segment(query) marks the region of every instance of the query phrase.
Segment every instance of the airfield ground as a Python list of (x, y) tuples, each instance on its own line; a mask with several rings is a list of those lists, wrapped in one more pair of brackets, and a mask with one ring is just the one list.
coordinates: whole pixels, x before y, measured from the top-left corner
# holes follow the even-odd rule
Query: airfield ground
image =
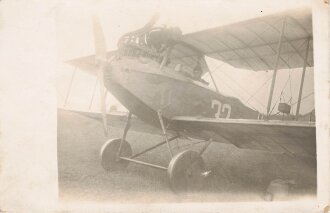
[[(110, 134), (107, 139), (103, 133), (102, 124), (94, 119), (74, 112), (58, 110), (58, 167), (60, 202), (87, 202), (91, 201), (100, 202), (183, 202), (190, 201), (194, 202), (263, 201), (263, 196), (270, 181), (276, 179), (292, 179), (296, 181), (287, 200), (298, 199), (315, 198), (316, 192), (316, 169), (308, 165), (304, 161), (283, 155), (259, 151), (239, 149), (232, 145), (216, 143), (212, 143), (203, 155), (206, 164), (212, 172), (207, 181), (205, 188), (199, 194), (177, 195), (170, 191), (166, 172), (131, 163), (125, 171), (115, 172), (107, 172), (101, 167), (99, 157), (99, 149), (108, 138), (121, 137), (125, 123), (125, 118), (116, 116), (110, 118)], [(160, 135), (152, 134), (153, 129), (135, 120), (132, 129), (128, 134), (127, 139), (130, 143), (134, 152), (141, 150), (164, 139)], [(169, 155), (165, 145), (139, 158), (166, 166), (169, 161)], [(191, 141), (183, 141), (179, 143), (172, 141), (176, 152), (188, 148)], [(201, 145), (197, 145), (191, 149), (200, 149)]]

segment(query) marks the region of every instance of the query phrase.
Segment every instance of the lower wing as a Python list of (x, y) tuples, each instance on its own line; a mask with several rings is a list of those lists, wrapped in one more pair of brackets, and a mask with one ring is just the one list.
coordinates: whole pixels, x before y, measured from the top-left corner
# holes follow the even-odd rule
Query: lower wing
[[(98, 112), (77, 111), (73, 110), (63, 109), (58, 109), (58, 115), (61, 116), (65, 117), (68, 119), (75, 119), (85, 123), (87, 125), (96, 122), (100, 124), (102, 123), (102, 114)], [(158, 129), (154, 127), (147, 124), (133, 116), (131, 120), (130, 130), (132, 130), (138, 132), (161, 135), (161, 131)], [(115, 129), (116, 128), (124, 129), (127, 121), (127, 113), (118, 113), (116, 114), (107, 114), (107, 123), (109, 127), (110, 132), (114, 126)]]
[(174, 117), (171, 128), (175, 128), (179, 131), (196, 138), (211, 139), (219, 142), (230, 143), (240, 148), (270, 151), (271, 152), (277, 152), (286, 153), (297, 156), (307, 156), (315, 158), (316, 154), (316, 140), (315, 123), (308, 122), (286, 121), (274, 121), (235, 119), (217, 119), (209, 118), (187, 117)]

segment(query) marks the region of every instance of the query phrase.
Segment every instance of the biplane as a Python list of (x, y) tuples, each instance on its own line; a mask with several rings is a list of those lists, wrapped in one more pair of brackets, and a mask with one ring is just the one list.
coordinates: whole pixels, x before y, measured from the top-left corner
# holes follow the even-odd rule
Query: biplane
[[(107, 51), (105, 37), (100, 23), (96, 16), (93, 17), (93, 28), (96, 54), (66, 61), (71, 65), (98, 77), (101, 83), (100, 94), (105, 94), (106, 90), (112, 93), (129, 111), (127, 122), (122, 137), (106, 141), (100, 150), (101, 164), (105, 170), (113, 171), (125, 169), (128, 163), (135, 163), (166, 171), (173, 191), (180, 192), (198, 188), (209, 173), (201, 155), (212, 142), (230, 143), (240, 148), (254, 149), (285, 153), (295, 156), (308, 156), (315, 160), (316, 146), (315, 123), (298, 120), (306, 67), (313, 67), (313, 36), (311, 12), (308, 8), (284, 12), (183, 35), (180, 28), (154, 27), (159, 16), (154, 16), (149, 23), (140, 29), (125, 34), (118, 40), (118, 49), (114, 51)], [(272, 79), (267, 108), (267, 114), (262, 114), (244, 104), (237, 98), (224, 95), (219, 90), (206, 61), (205, 56), (225, 62), (234, 67), (255, 71), (273, 71)], [(303, 68), (295, 120), (273, 120), (270, 111), (276, 78), (278, 69)], [(129, 130), (132, 115), (161, 130), (165, 140), (138, 153), (133, 153), (126, 136)], [(139, 160), (138, 157), (162, 145), (166, 145), (171, 159), (167, 167)], [(187, 137), (205, 141), (200, 151), (187, 150), (174, 154), (170, 141)], [(101, 95), (101, 108), (105, 133), (109, 132), (106, 115), (105, 95)], [(203, 77), (207, 72), (210, 76), (215, 89), (211, 88)], [(287, 113), (289, 105), (282, 104), (278, 109)]]

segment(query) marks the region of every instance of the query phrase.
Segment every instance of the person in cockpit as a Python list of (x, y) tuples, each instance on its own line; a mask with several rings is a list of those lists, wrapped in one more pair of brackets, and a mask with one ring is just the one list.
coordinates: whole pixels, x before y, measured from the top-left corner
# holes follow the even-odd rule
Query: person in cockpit
[(192, 77), (192, 79), (203, 83), (207, 85), (210, 83), (207, 82), (203, 79), (202, 78), (203, 70), (202, 70), (200, 62), (198, 62), (193, 70)]

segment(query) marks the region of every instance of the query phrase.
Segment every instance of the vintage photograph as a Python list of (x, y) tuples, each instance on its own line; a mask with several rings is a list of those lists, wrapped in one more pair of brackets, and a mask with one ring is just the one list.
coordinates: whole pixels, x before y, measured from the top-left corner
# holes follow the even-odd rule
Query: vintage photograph
[(191, 212), (202, 213), (237, 212), (326, 213), (330, 210), (329, 103), (329, 2), (325, 0), (181, 0), (177, 1), (157, 0), (27, 0), (1, 0), (0, 8), (0, 213), (25, 212), (109, 212), (114, 213), (139, 212), (144, 213)]
[(100, 1), (93, 3), (63, 2), (58, 11), (56, 23), (57, 27), (58, 69), (57, 78), (57, 148), (59, 200), (64, 203), (77, 202), (174, 203), (197, 202), (251, 202), (293, 201), (305, 199), (316, 200), (317, 188), (315, 108), (314, 99), (314, 83), (313, 18), (312, 9), (308, 2), (275, 9), (253, 5), (243, 7), (236, 5), (235, 1), (218, 0), (199, 5), (183, 1), (175, 3), (131, 1), (127, 2)]

